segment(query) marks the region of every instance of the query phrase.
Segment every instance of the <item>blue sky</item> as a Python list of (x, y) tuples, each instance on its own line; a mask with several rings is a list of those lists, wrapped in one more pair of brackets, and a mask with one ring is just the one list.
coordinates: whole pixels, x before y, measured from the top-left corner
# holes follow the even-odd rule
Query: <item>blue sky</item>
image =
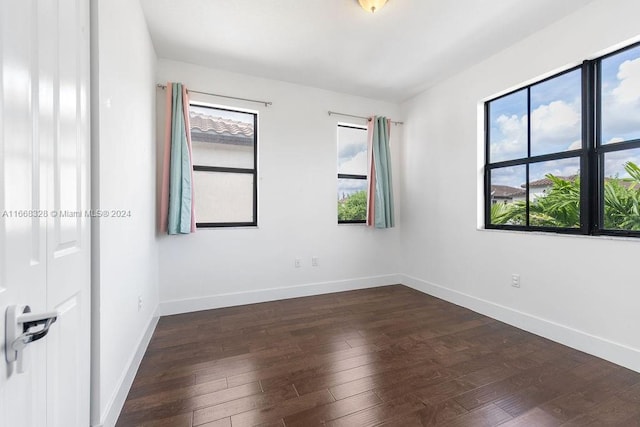
[(623, 140), (640, 139), (640, 46), (634, 48), (602, 60), (602, 132), (601, 139), (603, 144), (616, 142)]
[[(338, 126), (338, 173), (346, 174), (363, 175), (367, 174), (367, 129), (357, 129)], [(338, 199), (362, 190), (366, 189), (366, 180), (342, 179), (338, 179)]]
[[(574, 70), (558, 77), (538, 84), (531, 87), (531, 146), (533, 156), (582, 148), (581, 147), (581, 70)], [(527, 94), (525, 89), (491, 102), (490, 107), (490, 127), (491, 149), (490, 158), (491, 162), (521, 158), (527, 156)]]
[[(575, 70), (531, 87), (531, 148), (533, 156), (566, 151), (581, 148), (581, 70)], [(601, 139), (604, 144), (640, 138), (640, 47), (636, 47), (602, 60), (602, 132)], [(522, 90), (490, 102), (490, 161), (495, 162), (526, 157), (527, 137), (527, 101), (526, 90)], [(548, 173), (563, 176), (575, 174), (579, 169), (578, 159), (568, 159), (563, 161), (547, 162), (530, 166), (531, 181), (541, 178)], [(621, 153), (610, 153), (605, 159), (605, 172), (607, 176), (626, 177), (623, 166), (627, 160), (640, 164), (640, 150), (632, 150)], [(520, 187), (524, 182), (524, 167), (494, 170), (491, 183)]]

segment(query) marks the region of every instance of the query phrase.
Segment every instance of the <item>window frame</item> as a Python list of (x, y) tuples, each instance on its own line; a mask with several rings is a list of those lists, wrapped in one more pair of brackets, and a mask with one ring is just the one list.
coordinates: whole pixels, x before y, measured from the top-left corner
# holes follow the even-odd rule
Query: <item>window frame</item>
[[(635, 149), (640, 147), (640, 138), (613, 144), (602, 144), (601, 138), (602, 118), (602, 96), (601, 65), (603, 60), (620, 53), (640, 46), (640, 41), (626, 46), (591, 60), (585, 60), (580, 64), (488, 100), (483, 103), (484, 119), (484, 198), (484, 229), (548, 232), (564, 234), (595, 235), (633, 237), (640, 237), (640, 231), (609, 229), (604, 228), (604, 215), (605, 205), (604, 194), (605, 172), (604, 164), (606, 153)], [(531, 156), (531, 88), (537, 85), (576, 70), (581, 70), (581, 116), (582, 148), (574, 150)], [(531, 164), (577, 157), (580, 163), (580, 226), (575, 228), (536, 226), (529, 225), (530, 186), (529, 168)], [(490, 137), (490, 103), (523, 90), (527, 90), (527, 157), (491, 163), (490, 155), (491, 144)], [(523, 165), (526, 169), (526, 185), (525, 189), (526, 211), (526, 225), (491, 224), (491, 171), (499, 168)]]
[[(345, 174), (337, 173), (337, 179), (354, 179), (365, 180), (367, 183), (367, 189), (366, 187), (367, 196), (368, 198), (368, 175), (349, 174)], [(367, 126), (363, 126), (359, 125), (343, 123), (338, 123), (337, 128), (341, 127), (346, 128), (368, 131)], [(336, 211), (336, 218), (338, 218), (338, 224), (366, 224), (366, 218), (362, 220), (340, 220)], [(369, 148), (367, 143), (367, 145), (367, 155)], [(337, 142), (339, 143), (339, 139)]]
[(640, 137), (633, 139), (611, 144), (602, 144), (601, 138), (602, 122), (602, 61), (625, 51), (640, 47), (640, 41), (612, 51), (593, 60), (593, 68), (592, 72), (594, 89), (593, 93), (594, 99), (593, 105), (594, 111), (594, 123), (592, 127), (594, 133), (593, 138), (593, 153), (592, 160), (596, 173), (592, 174), (596, 186), (594, 191), (597, 193), (598, 205), (593, 207), (597, 221), (593, 226), (593, 235), (601, 235), (627, 237), (640, 237), (640, 230), (636, 231), (630, 230), (608, 229), (604, 228), (605, 211), (604, 194), (605, 172), (605, 154), (614, 152), (623, 151), (640, 148)]
[(189, 107), (193, 106), (215, 110), (219, 110), (253, 115), (253, 121), (254, 132), (253, 141), (253, 168), (241, 168), (201, 165), (192, 164), (192, 170), (202, 172), (211, 172), (237, 174), (249, 174), (253, 175), (252, 196), (252, 201), (253, 205), (252, 210), (253, 221), (241, 222), (243, 221), (229, 222), (197, 222), (197, 216), (198, 214), (196, 209), (196, 228), (218, 228), (241, 227), (257, 227), (258, 223), (258, 190), (257, 186), (258, 176), (258, 112), (254, 111), (239, 109), (231, 107), (214, 105), (195, 101), (189, 101)]

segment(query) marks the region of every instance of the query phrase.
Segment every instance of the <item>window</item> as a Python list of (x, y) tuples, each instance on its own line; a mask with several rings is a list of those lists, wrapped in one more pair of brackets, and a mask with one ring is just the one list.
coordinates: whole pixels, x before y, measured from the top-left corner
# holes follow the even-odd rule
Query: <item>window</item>
[(594, 60), (586, 61), (580, 66), (489, 101), (485, 103), (485, 228), (549, 231), (571, 233), (640, 236), (640, 45), (635, 45)]
[(602, 201), (598, 207), (598, 216), (602, 219), (599, 225), (603, 230), (620, 232), (626, 230), (633, 230), (640, 236), (640, 155), (640, 44), (602, 58), (598, 63), (597, 102), (596, 113), (598, 117), (596, 136), (596, 153), (599, 170), (597, 190)]
[(338, 223), (366, 223), (367, 188), (367, 128), (362, 126), (338, 124), (338, 178), (337, 195)]
[(196, 104), (190, 104), (190, 130), (192, 139), (196, 221), (198, 227), (257, 226), (257, 114)]

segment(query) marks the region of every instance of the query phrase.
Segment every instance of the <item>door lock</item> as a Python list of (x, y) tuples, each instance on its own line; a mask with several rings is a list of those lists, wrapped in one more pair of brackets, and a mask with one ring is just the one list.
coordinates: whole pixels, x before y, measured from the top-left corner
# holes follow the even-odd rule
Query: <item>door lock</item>
[(12, 305), (7, 308), (5, 323), (6, 327), (5, 338), (5, 356), (8, 363), (16, 362), (17, 373), (23, 373), (26, 369), (25, 365), (24, 352), (28, 344), (44, 337), (48, 334), (50, 326), (57, 320), (59, 313), (55, 311), (34, 314), (28, 305)]

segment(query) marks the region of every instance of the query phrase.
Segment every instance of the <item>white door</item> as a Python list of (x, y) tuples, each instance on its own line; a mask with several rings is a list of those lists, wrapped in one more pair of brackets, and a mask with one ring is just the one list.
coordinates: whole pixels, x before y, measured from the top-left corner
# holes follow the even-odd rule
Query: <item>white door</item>
[[(89, 208), (89, 120), (88, 101), (89, 79), (89, 2), (84, 0), (0, 0), (0, 338), (0, 427), (85, 427), (89, 425), (90, 311), (90, 219), (84, 215)], [(59, 314), (46, 337), (27, 345), (24, 352), (25, 373), (17, 373), (16, 364), (5, 361), (5, 311), (14, 304), (29, 305), (33, 313), (57, 310)]]

